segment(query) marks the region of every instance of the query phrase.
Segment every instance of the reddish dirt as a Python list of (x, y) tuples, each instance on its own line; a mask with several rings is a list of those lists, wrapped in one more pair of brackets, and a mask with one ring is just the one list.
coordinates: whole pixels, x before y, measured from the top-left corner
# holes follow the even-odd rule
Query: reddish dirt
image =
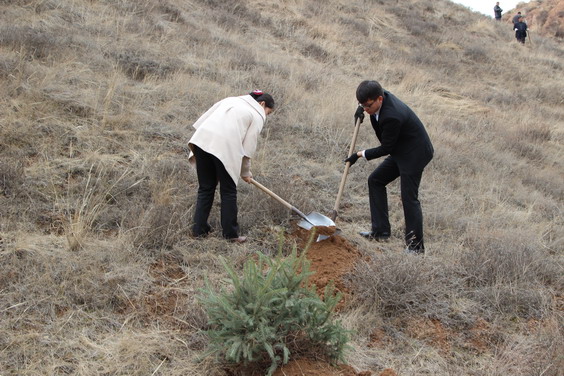
[(389, 345), (393, 341), (391, 337), (381, 328), (377, 328), (372, 331), (372, 332), (370, 336), (370, 342), (368, 343), (368, 347), (373, 348), (384, 348)]
[(491, 328), (488, 322), (483, 319), (478, 319), (474, 325), (468, 332), (468, 339), (469, 345), (468, 347), (477, 353), (481, 354), (489, 350), (491, 342)]
[(444, 355), (449, 354), (451, 350), (451, 339), (454, 335), (449, 330), (445, 328), (439, 320), (423, 318), (415, 318), (407, 322), (407, 326), (406, 330), (407, 334), (414, 338), (422, 340), (439, 350)]
[(314, 227), (317, 235), (324, 235), (328, 236), (333, 235), (336, 231), (336, 226), (316, 226)]
[(151, 276), (155, 278), (161, 286), (165, 286), (172, 280), (180, 280), (186, 276), (180, 265), (182, 261), (178, 259), (171, 255), (165, 255), (159, 259), (154, 262), (151, 266), (150, 272)]
[(398, 375), (394, 370), (387, 368), (389, 369), (385, 369), (379, 376), (396, 376)]
[[(345, 285), (343, 277), (348, 273), (352, 271), (356, 262), (361, 258), (361, 255), (355, 247), (344, 238), (338, 235), (333, 235), (326, 239), (318, 242), (314, 241), (307, 250), (307, 257), (311, 264), (310, 268), (314, 273), (310, 278), (310, 283), (316, 286), (318, 294), (322, 295), (326, 286), (332, 281), (337, 291), (343, 294), (343, 298), (339, 305), (342, 308), (350, 298), (352, 293)], [(310, 236), (310, 232), (302, 229), (297, 229), (294, 234), (298, 238), (301, 248), (305, 246)]]
[(344, 365), (332, 366), (322, 361), (306, 359), (298, 359), (300, 360), (291, 361), (287, 364), (279, 368), (274, 372), (273, 376), (371, 376), (371, 372), (356, 372), (352, 367)]

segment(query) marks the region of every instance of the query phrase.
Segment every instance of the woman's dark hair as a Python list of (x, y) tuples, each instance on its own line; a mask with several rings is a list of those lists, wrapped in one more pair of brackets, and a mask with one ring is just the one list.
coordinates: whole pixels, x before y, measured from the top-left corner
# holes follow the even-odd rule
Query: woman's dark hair
[(381, 86), (377, 81), (371, 80), (366, 80), (361, 82), (357, 88), (356, 93), (356, 97), (359, 103), (363, 104), (369, 100), (376, 100), (378, 97), (383, 96), (383, 90)]
[(266, 107), (273, 109), (274, 109), (275, 104), (274, 100), (270, 94), (266, 93), (264, 93), (260, 90), (254, 90), (253, 92), (249, 93), (257, 102), (265, 102)]

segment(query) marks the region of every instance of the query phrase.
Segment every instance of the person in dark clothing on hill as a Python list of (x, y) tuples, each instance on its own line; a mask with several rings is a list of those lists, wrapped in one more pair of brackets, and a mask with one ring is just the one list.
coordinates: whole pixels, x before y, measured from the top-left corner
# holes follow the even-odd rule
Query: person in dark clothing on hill
[(494, 12), (495, 20), (497, 21), (501, 21), (503, 9), (499, 6), (499, 2), (496, 2), (496, 4), (494, 7)]
[(518, 22), (520, 17), (522, 17), (522, 15), (520, 11), (512, 18), (512, 22), (514, 26), (517, 22)]
[(391, 228), (388, 213), (388, 206), (386, 186), (400, 176), (401, 196), (405, 220), (405, 239), (407, 246), (406, 253), (423, 254), (425, 250), (423, 240), (423, 219), (421, 207), (418, 197), (418, 192), (423, 170), (433, 157), (434, 150), (429, 137), (422, 123), (415, 113), (405, 104), (390, 92), (384, 90), (377, 81), (362, 81), (357, 89), (356, 95), (359, 105), (355, 113), (355, 120), (363, 120), (365, 111), (369, 114), (372, 126), (381, 145), (377, 147), (356, 152), (349, 156), (344, 162), (349, 162), (351, 166), (361, 157), (370, 160), (381, 157), (386, 157), (368, 178), (369, 198), (371, 217), (371, 231), (361, 232), (361, 236), (374, 240), (387, 240), (391, 234)]
[(527, 34), (527, 25), (522, 19), (524, 18), (520, 17), (519, 16), (518, 21), (518, 22), (514, 24), (515, 36), (517, 40), (518, 41), (523, 44), (525, 44), (525, 42)]

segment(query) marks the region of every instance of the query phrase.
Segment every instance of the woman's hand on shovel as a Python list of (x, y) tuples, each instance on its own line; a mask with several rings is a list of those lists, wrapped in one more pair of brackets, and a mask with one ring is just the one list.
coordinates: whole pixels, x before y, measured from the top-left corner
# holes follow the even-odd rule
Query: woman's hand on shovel
[(251, 183), (253, 179), (253, 177), (251, 176), (245, 176), (241, 178), (247, 183), (251, 184)]

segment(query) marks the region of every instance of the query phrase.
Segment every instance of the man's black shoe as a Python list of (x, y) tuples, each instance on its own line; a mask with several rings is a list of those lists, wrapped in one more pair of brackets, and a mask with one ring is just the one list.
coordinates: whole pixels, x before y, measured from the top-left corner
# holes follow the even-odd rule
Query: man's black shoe
[(386, 232), (378, 233), (376, 233), (372, 231), (367, 231), (365, 232), (359, 232), (359, 234), (363, 237), (371, 240), (382, 241), (388, 240), (390, 238), (390, 234)]

